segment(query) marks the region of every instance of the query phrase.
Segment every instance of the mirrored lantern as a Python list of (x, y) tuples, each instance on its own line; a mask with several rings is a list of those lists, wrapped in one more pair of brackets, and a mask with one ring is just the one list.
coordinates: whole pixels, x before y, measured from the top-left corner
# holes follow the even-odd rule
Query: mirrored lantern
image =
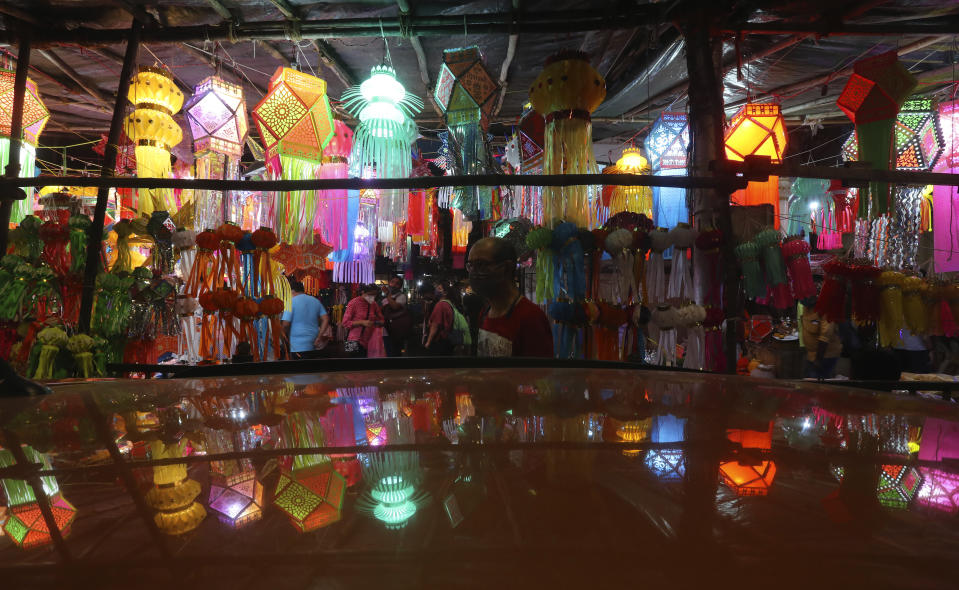
[(742, 446), (744, 452), (741, 458), (735, 461), (721, 462), (720, 467), (720, 475), (724, 484), (740, 496), (766, 496), (776, 474), (776, 465), (774, 461), (764, 458), (761, 452), (770, 450), (772, 443), (772, 423), (767, 431), (759, 431), (739, 429), (731, 429), (727, 431), (727, 439)]
[(289, 517), (291, 523), (302, 532), (309, 532), (329, 525), (341, 519), (343, 503), (347, 486), (345, 478), (333, 468), (332, 462), (328, 461), (314, 465), (282, 472), (276, 486), (274, 504)]
[[(3, 530), (12, 541), (22, 548), (30, 548), (50, 544), (53, 540), (49, 529), (32, 486), (25, 480), (9, 478), (0, 480), (5, 495), (7, 507), (6, 521), (3, 525)], [(40, 480), (61, 536), (69, 536), (76, 513), (74, 506), (62, 496), (57, 479), (52, 476), (42, 476)], [(40, 464), (47, 470), (52, 469), (49, 458), (25, 444), (22, 448), (26, 457), (31, 463)], [(8, 449), (0, 448), (0, 467), (9, 467), (16, 463), (12, 452)]]

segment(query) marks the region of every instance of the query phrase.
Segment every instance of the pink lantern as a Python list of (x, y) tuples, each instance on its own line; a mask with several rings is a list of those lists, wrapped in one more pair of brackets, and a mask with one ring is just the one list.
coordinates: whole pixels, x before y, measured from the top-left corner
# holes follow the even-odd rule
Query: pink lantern
[(916, 498), (916, 503), (921, 506), (954, 514), (959, 512), (959, 474), (932, 468), (919, 467), (923, 482)]
[[(936, 273), (959, 271), (959, 193), (956, 186), (935, 186), (933, 196), (934, 262)], [(959, 101), (940, 103), (938, 108), (944, 148), (937, 171), (956, 174), (959, 170)]]
[[(314, 231), (321, 234), (325, 242), (329, 244), (336, 250), (341, 250), (349, 246), (351, 237), (349, 229), (348, 208), (348, 191), (344, 189), (320, 191), (314, 225)], [(324, 150), (319, 173), (321, 179), (349, 178), (348, 158), (353, 144), (353, 132), (342, 120), (334, 120), (333, 138)]]

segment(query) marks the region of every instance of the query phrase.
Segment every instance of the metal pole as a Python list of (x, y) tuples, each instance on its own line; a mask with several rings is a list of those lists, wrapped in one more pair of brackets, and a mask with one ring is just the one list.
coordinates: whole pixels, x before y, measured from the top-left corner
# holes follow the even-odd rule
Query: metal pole
[[(8, 163), (4, 173), (5, 177), (18, 177), (20, 173), (20, 155), (22, 140), (22, 125), (25, 89), (29, 67), (30, 55), (30, 30), (24, 30), (21, 34), (19, 41), (14, 90)], [(12, 187), (4, 187), (0, 192), (0, 256), (6, 253), (11, 215), (14, 200), (24, 199), (26, 195), (23, 190)]]
[[(126, 50), (115, 99), (113, 116), (101, 167), (100, 180), (108, 180), (114, 176), (120, 134), (125, 112), (124, 107), (134, 67), (136, 63), (142, 26), (138, 21), (134, 20), (129, 33)], [(92, 224), (88, 232), (87, 253), (79, 315), (79, 329), (81, 333), (89, 332), (93, 303), (96, 276), (100, 268), (100, 248), (102, 236), (110, 184), (100, 184)]]

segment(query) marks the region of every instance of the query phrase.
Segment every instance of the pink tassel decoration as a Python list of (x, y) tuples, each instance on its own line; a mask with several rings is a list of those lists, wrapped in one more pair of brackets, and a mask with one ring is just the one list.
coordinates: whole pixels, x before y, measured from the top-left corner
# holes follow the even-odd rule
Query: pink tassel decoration
[[(334, 250), (341, 250), (348, 247), (350, 240), (348, 233), (348, 195), (345, 189), (319, 191), (318, 205), (314, 221), (314, 231), (321, 234), (325, 242), (331, 245)], [(334, 120), (334, 137), (324, 150), (319, 173), (320, 179), (328, 179), (349, 178), (348, 158), (353, 145), (353, 132), (342, 120)]]

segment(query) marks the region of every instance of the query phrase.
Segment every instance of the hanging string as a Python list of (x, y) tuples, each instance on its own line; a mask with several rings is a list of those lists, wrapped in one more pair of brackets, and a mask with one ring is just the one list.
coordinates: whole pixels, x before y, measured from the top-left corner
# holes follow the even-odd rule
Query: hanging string
[(383, 25), (382, 18), (380, 18), (379, 23), (381, 35), (384, 45), (384, 54), (383, 63), (387, 65), (392, 68), (393, 66), (387, 38), (385, 35), (385, 31)]

